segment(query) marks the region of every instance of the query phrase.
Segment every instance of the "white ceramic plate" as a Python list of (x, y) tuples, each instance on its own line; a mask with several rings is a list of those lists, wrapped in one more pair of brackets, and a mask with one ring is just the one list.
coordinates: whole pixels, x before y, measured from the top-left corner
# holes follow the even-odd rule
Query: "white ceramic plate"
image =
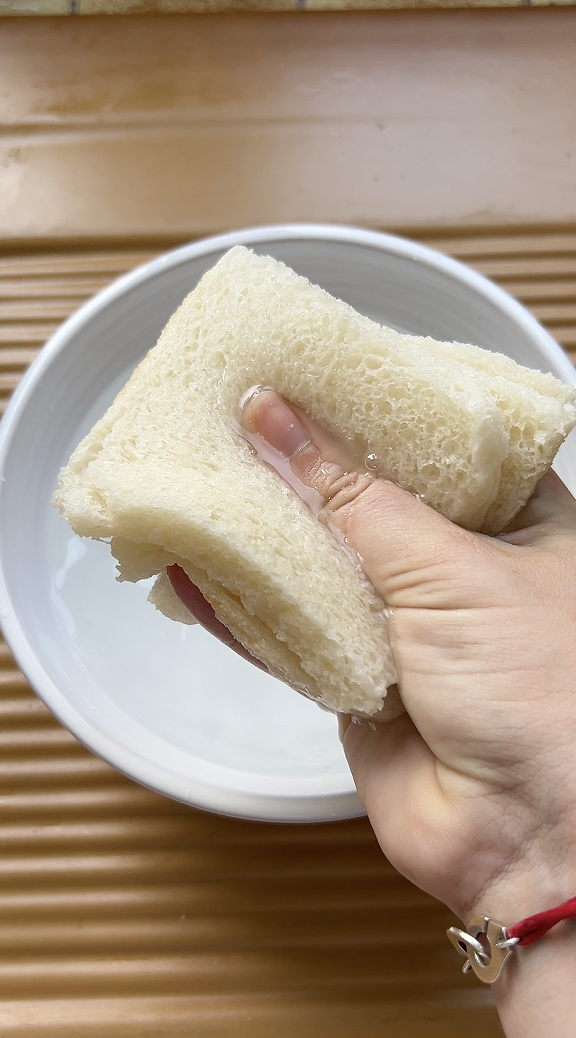
[[(459, 264), (409, 241), (351, 228), (291, 225), (247, 230), (198, 242), (167, 254), (125, 276), (81, 308), (52, 338), (21, 382), (0, 428), (0, 617), (7, 641), (23, 671), (49, 708), (86, 745), (129, 776), (161, 793), (206, 809), (244, 817), (281, 821), (317, 821), (350, 817), (363, 813), (337, 737), (335, 718), (235, 656), (198, 627), (184, 628), (164, 618), (146, 602), (147, 586), (117, 584), (108, 546), (78, 539), (49, 505), (58, 471), (150, 347), (181, 300), (228, 248), (241, 242), (276, 257), (369, 316), (402, 330), (499, 349), (521, 362), (574, 382), (574, 370), (558, 346), (527, 312), (501, 290)], [(558, 469), (573, 491), (576, 487), (576, 441), (571, 437), (559, 456)]]

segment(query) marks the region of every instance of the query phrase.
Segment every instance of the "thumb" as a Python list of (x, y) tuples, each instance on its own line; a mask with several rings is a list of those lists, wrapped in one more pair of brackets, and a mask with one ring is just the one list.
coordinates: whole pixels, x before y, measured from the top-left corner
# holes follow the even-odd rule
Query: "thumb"
[(383, 479), (376, 479), (350, 451), (298, 409), (291, 407), (271, 389), (258, 387), (243, 399), (243, 425), (249, 431), (261, 437), (276, 451), (289, 461), (292, 474), (306, 487), (315, 490), (323, 503), (321, 515), (331, 527), (335, 527), (358, 557), (364, 571), (376, 589), (392, 607), (457, 608), (470, 602), (470, 571), (479, 553), (484, 551), (484, 539), (457, 527), (408, 492)]

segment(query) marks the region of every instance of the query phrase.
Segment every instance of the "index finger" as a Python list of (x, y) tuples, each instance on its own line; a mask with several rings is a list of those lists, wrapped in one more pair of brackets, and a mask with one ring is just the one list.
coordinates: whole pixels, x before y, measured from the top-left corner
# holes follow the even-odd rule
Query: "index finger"
[(554, 471), (550, 469), (538, 483), (533, 494), (527, 503), (518, 513), (503, 533), (498, 538), (514, 545), (530, 545), (545, 542), (568, 533), (573, 536), (576, 526), (576, 502), (572, 494)]

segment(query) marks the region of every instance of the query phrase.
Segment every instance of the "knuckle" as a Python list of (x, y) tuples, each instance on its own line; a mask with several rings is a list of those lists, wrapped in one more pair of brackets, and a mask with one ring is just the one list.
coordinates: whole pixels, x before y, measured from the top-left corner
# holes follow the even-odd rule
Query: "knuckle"
[(375, 477), (368, 473), (359, 473), (355, 471), (345, 471), (338, 463), (323, 460), (316, 449), (305, 452), (292, 463), (293, 470), (297, 470), (297, 475), (305, 484), (318, 492), (325, 502), (324, 511), (333, 515), (354, 502), (374, 483)]
[(370, 474), (353, 472), (351, 473), (343, 473), (340, 477), (333, 480), (326, 495), (326, 509), (333, 514), (352, 504), (372, 485), (374, 479)]
[[(335, 464), (324, 461), (316, 450), (314, 455), (305, 459), (301, 459), (300, 470), (303, 481), (308, 485), (312, 487), (320, 493), (322, 497), (326, 499), (330, 490), (331, 485), (335, 482), (342, 473), (341, 468)], [(301, 463), (305, 460), (305, 464)]]

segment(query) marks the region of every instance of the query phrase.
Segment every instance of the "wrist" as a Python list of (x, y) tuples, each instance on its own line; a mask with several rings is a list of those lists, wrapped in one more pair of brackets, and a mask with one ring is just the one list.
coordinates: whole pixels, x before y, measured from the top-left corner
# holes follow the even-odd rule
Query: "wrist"
[(467, 910), (464, 923), (472, 916), (487, 915), (509, 928), (526, 917), (556, 907), (576, 895), (576, 870), (570, 861), (566, 861), (560, 871), (541, 863), (527, 869), (526, 865), (508, 869), (497, 879), (486, 885), (481, 894)]
[(552, 1035), (556, 1038), (574, 1038), (574, 1020), (573, 980), (576, 969), (576, 925), (571, 921), (561, 923), (534, 944), (517, 948), (506, 963), (501, 975), (492, 987), (493, 997), (507, 1038), (539, 1038), (543, 1035)]
[[(576, 968), (576, 894), (562, 902), (502, 928), (497, 921), (477, 917), (467, 931), (452, 929), (447, 933), (455, 947), (468, 959), (463, 971), (471, 968), (483, 982), (492, 983), (494, 999), (506, 1035), (510, 1038), (539, 1038), (544, 1033), (553, 1033), (556, 1038), (573, 1038), (573, 979)], [(522, 897), (531, 895), (532, 884), (524, 884)], [(519, 888), (515, 886), (514, 893), (518, 899)]]
[(471, 919), (466, 927), (451, 926), (447, 931), (447, 936), (456, 949), (465, 959), (464, 972), (474, 971), (481, 981), (491, 984), (496, 981), (513, 951), (517, 951), (542, 939), (553, 929), (567, 921), (576, 919), (576, 895), (552, 907), (530, 915), (511, 925), (507, 926), (487, 915), (477, 915)]
[[(545, 822), (536, 828), (528, 824), (522, 825), (518, 810), (514, 811), (514, 805), (510, 804), (495, 839), (489, 847), (478, 846), (475, 857), (476, 875), (481, 881), (472, 895), (467, 899), (464, 887), (460, 918), (466, 923), (472, 916), (485, 915), (497, 920), (508, 928), (520, 920), (558, 905), (576, 895), (576, 818), (571, 811), (555, 811), (553, 817), (546, 817)], [(463, 868), (462, 877), (467, 874)]]

